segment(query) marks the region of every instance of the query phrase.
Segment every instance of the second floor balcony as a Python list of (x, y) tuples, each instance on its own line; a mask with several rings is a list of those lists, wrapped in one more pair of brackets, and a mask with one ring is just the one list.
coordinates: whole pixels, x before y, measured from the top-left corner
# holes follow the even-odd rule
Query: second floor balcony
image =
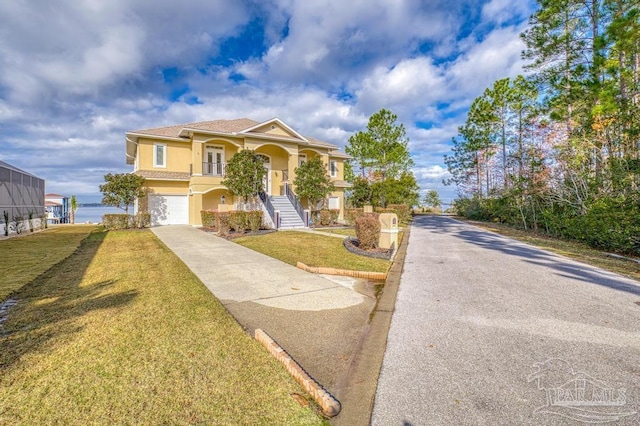
[(203, 162), (202, 166), (203, 175), (208, 176), (217, 176), (221, 177), (225, 176), (226, 163), (215, 163)]

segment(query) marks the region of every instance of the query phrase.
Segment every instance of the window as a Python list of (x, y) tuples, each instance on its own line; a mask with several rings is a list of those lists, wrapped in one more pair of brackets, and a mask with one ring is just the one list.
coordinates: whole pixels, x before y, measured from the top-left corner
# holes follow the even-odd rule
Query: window
[(298, 163), (298, 167), (307, 161), (307, 155), (305, 154), (299, 154)]
[(166, 150), (167, 146), (164, 144), (157, 143), (154, 144), (153, 159), (153, 167), (166, 167)]
[(333, 160), (331, 160), (330, 163), (330, 176), (335, 178), (336, 176), (337, 178), (338, 174), (337, 161)]
[(329, 197), (329, 201), (328, 205), (329, 209), (340, 209), (340, 198), (338, 197)]

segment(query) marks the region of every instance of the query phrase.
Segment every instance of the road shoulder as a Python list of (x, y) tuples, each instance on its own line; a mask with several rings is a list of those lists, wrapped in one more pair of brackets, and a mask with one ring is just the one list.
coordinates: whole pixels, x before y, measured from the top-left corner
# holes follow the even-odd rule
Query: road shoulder
[(370, 421), (377, 388), (377, 384), (386, 348), (387, 339), (408, 245), (411, 227), (408, 226), (393, 263), (388, 274), (383, 290), (372, 313), (370, 322), (364, 327), (362, 334), (353, 355), (347, 372), (337, 384), (336, 389), (336, 396), (340, 401), (343, 407), (340, 415), (330, 421), (335, 426), (368, 425)]

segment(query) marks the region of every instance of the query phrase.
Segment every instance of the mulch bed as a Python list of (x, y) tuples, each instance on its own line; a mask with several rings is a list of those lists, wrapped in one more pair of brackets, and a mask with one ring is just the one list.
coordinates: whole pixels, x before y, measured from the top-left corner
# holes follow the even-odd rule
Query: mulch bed
[(394, 248), (389, 249), (377, 248), (366, 250), (361, 249), (358, 247), (359, 241), (350, 237), (343, 240), (343, 244), (346, 249), (352, 253), (369, 257), (390, 260), (394, 252)]

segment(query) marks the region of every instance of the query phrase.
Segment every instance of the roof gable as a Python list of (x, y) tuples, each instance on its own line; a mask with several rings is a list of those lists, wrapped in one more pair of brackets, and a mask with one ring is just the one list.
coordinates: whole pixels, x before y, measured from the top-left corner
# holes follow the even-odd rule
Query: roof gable
[(244, 130), (240, 133), (249, 135), (250, 134), (258, 134), (297, 139), (304, 142), (308, 142), (308, 139), (277, 118), (275, 118), (261, 123), (259, 123)]

